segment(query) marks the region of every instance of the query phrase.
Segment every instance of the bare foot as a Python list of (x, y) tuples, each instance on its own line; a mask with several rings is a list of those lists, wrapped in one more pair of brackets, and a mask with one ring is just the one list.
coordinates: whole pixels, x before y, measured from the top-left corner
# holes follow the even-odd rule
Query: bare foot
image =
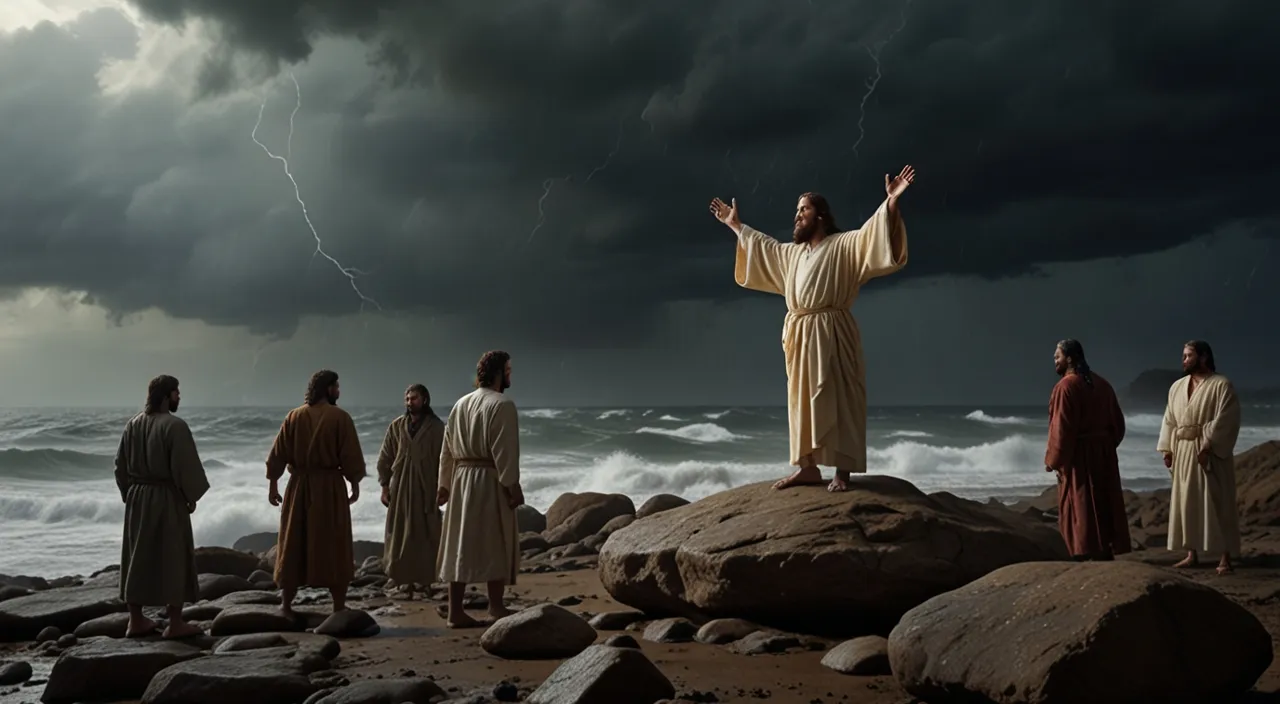
[(828, 485), (828, 492), (842, 492), (847, 490), (848, 484), (851, 480), (848, 472), (837, 471), (836, 475)]
[(1225, 576), (1233, 573), (1234, 571), (1232, 564), (1226, 560), (1217, 565), (1216, 572), (1218, 576)]
[(1198, 559), (1192, 556), (1188, 556), (1176, 564), (1172, 567), (1181, 569), (1186, 568), (1194, 567), (1198, 566)]
[(451, 618), (446, 618), (446, 624), (448, 628), (454, 629), (477, 628), (483, 625), (482, 623), (464, 612), (455, 615)]
[(283, 617), (292, 621), (298, 621), (298, 614), (292, 609), (291, 605), (286, 605), (281, 606), (280, 612)]
[(516, 612), (503, 606), (496, 608), (491, 608), (487, 611), (491, 617), (496, 620), (512, 615)]
[(811, 467), (802, 467), (789, 476), (776, 482), (772, 488), (776, 490), (780, 490), (803, 485), (819, 485), (823, 483), (821, 472), (815, 465)]
[(171, 623), (164, 631), (162, 635), (163, 639), (181, 639), (191, 637), (198, 635), (203, 635), (203, 631), (197, 627), (184, 621), (175, 623)]
[(126, 637), (131, 638), (141, 637), (153, 634), (159, 627), (155, 621), (144, 616), (139, 620), (130, 619), (126, 631)]

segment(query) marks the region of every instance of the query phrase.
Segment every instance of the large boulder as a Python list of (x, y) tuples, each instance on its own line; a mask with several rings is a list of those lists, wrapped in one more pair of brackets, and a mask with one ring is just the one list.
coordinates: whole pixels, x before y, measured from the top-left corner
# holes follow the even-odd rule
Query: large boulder
[(889, 636), (888, 649), (892, 671), (907, 692), (930, 703), (984, 701), (1022, 704), (1161, 702), (1170, 704), (1237, 701), (1269, 666), (1273, 656), (1271, 636), (1254, 615), (1216, 590), (1159, 567), (1133, 562), (1087, 563), (1061, 562), (1012, 565), (958, 589), (936, 597), (907, 612)]
[(716, 617), (737, 617), (791, 631), (838, 634), (886, 633), (904, 612), (931, 597), (956, 588), (1005, 565), (1028, 561), (1068, 559), (1062, 540), (1054, 528), (999, 507), (991, 507), (943, 493), (926, 495), (905, 480), (883, 475), (855, 476), (847, 492), (833, 493), (820, 486), (774, 491), (768, 482), (748, 485), (643, 518), (612, 534), (599, 552), (599, 572), (603, 585), (615, 600), (654, 616), (677, 615), (699, 620)]
[(63, 632), (73, 632), (82, 622), (126, 610), (126, 606), (118, 599), (119, 587), (68, 587), (42, 591), (0, 602), (0, 642), (14, 642), (32, 640), (46, 627), (53, 626)]
[(257, 555), (229, 548), (216, 546), (207, 546), (195, 548), (195, 557), (196, 569), (199, 574), (228, 575), (245, 578), (258, 569), (261, 561)]
[(95, 700), (103, 701), (136, 699), (142, 696), (155, 674), (172, 665), (202, 656), (202, 651), (197, 645), (174, 641), (102, 638), (79, 644), (65, 651), (53, 665), (41, 701), (47, 704), (73, 704), (77, 702)]
[(636, 510), (631, 498), (622, 494), (605, 494), (596, 492), (565, 493), (555, 500), (546, 513), (546, 528), (543, 534), (553, 546), (560, 546), (579, 541), (601, 530), (611, 519), (623, 515), (634, 515)]

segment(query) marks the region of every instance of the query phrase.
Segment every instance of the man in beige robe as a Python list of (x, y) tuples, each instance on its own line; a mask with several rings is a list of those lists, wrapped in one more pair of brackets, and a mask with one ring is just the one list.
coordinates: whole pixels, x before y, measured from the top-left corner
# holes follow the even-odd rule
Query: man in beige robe
[(782, 243), (740, 222), (735, 198), (730, 206), (717, 198), (711, 202), (710, 211), (738, 235), (734, 280), (745, 288), (785, 296), (788, 311), (783, 324), (782, 341), (787, 374), (790, 463), (800, 469), (774, 484), (774, 489), (824, 483), (819, 465), (836, 467), (835, 477), (828, 486), (829, 491), (845, 491), (852, 473), (866, 473), (866, 399), (864, 363), (859, 329), (850, 309), (864, 284), (872, 279), (897, 272), (907, 264), (906, 233), (897, 201), (914, 179), (914, 169), (907, 165), (895, 179), (885, 174), (886, 199), (860, 230), (840, 232), (824, 196), (807, 192), (798, 200), (792, 243)]
[[(299, 587), (306, 586), (329, 589), (335, 613), (345, 609), (347, 589), (354, 575), (352, 523), (349, 506), (359, 498), (359, 481), (366, 476), (366, 467), (354, 421), (337, 403), (341, 391), (336, 371), (322, 369), (311, 376), (303, 405), (287, 413), (266, 460), (266, 474), (269, 481), (268, 501), (274, 506), (282, 506), (274, 578), (282, 593), (282, 613), (293, 618), (292, 603)], [(278, 481), (288, 469), (290, 477), (282, 498)]]
[(495, 619), (511, 614), (504, 604), (504, 587), (515, 584), (520, 558), (516, 508), (525, 502), (520, 484), (518, 415), (514, 404), (503, 392), (511, 385), (510, 355), (501, 351), (488, 351), (477, 364), (476, 390), (458, 399), (449, 414), (440, 458), (438, 504), (446, 506), (438, 569), (440, 580), (448, 583), (447, 624), (454, 629), (481, 625), (464, 611), (463, 600), (466, 584), (484, 582), (488, 590), (489, 614)]
[(150, 380), (145, 410), (131, 419), (124, 428), (115, 460), (115, 479), (125, 505), (125, 514), (119, 579), (121, 600), (128, 605), (129, 619), (125, 634), (129, 637), (145, 636), (157, 630), (158, 624), (143, 614), (143, 606), (166, 606), (168, 624), (161, 636), (165, 638), (184, 638), (202, 633), (200, 629), (186, 622), (182, 615), (184, 603), (198, 600), (198, 586), (191, 518), (197, 504), (210, 487), (188, 424), (174, 414), (180, 403), (179, 381), (173, 376), (162, 375)]
[(437, 502), (438, 473), (445, 423), (431, 410), (429, 392), (423, 384), (413, 384), (405, 393), (405, 413), (389, 424), (377, 462), (378, 479), (382, 488), (381, 501), (388, 510), (385, 524), (383, 565), (386, 575), (400, 586), (405, 597), (412, 600), (416, 583), (428, 588), (435, 581), (437, 555), (441, 532), (441, 517)]
[(1222, 554), (1216, 571), (1222, 576), (1233, 571), (1231, 557), (1240, 555), (1240, 538), (1234, 465), (1234, 449), (1241, 423), (1240, 405), (1230, 379), (1217, 373), (1212, 350), (1206, 341), (1192, 340), (1183, 347), (1182, 364), (1186, 374), (1171, 386), (1157, 447), (1171, 473), (1172, 485), (1167, 545), (1169, 550), (1186, 551), (1186, 557), (1174, 567), (1190, 567), (1198, 565), (1198, 553)]

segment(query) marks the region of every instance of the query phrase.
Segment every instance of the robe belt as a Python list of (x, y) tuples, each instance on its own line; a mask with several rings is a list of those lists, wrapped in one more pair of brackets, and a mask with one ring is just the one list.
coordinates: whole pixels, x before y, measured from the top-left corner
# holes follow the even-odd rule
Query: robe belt
[(496, 464), (492, 458), (465, 457), (467, 458), (455, 458), (454, 465), (460, 467), (464, 466), (469, 467), (487, 467), (496, 468)]
[(290, 466), (291, 473), (296, 474), (307, 474), (336, 473), (340, 472), (340, 467), (306, 467)]
[(173, 485), (172, 479), (168, 478), (159, 478), (149, 477), (145, 478), (141, 477), (129, 476), (128, 481), (130, 485), (156, 486), (161, 485)]
[(825, 308), (807, 309), (797, 309), (788, 311), (788, 315), (794, 317), (804, 317), (817, 314), (832, 313), (848, 312), (849, 309), (837, 307), (823, 307)]
[(1180, 440), (1195, 440), (1200, 438), (1202, 433), (1202, 425), (1188, 425), (1186, 426), (1178, 426), (1174, 432), (1176, 438)]

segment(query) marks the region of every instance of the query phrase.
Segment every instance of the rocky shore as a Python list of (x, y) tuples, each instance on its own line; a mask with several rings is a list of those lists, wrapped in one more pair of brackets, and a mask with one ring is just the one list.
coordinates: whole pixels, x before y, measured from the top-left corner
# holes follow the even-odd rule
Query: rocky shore
[[(118, 568), (60, 579), (0, 575), (0, 704), (99, 701), (264, 704), (391, 704), (439, 702), (610, 703), (775, 701), (792, 702), (1185, 702), (1280, 701), (1280, 671), (1272, 660), (1280, 621), (1280, 443), (1272, 441), (1237, 456), (1239, 499), (1246, 548), (1235, 574), (1218, 578), (1211, 567), (1173, 571), (1177, 556), (1163, 549), (1169, 492), (1126, 495), (1135, 551), (1114, 563), (1069, 563), (1056, 531), (1053, 490), (1013, 506), (969, 501), (944, 493), (926, 495), (904, 480), (882, 476), (857, 477), (850, 492), (835, 495), (815, 486), (776, 493), (763, 484), (740, 487), (691, 503), (674, 496), (656, 496), (637, 508), (625, 495), (564, 494), (543, 514), (521, 508), (522, 575), (508, 595), (516, 614), (475, 630), (448, 630), (441, 617), (444, 593), (439, 584), (410, 601), (382, 574), (379, 543), (359, 542), (348, 610), (332, 616), (324, 591), (302, 591), (296, 620), (282, 617), (272, 577), (274, 534), (247, 535), (232, 548), (199, 548), (200, 600), (184, 612), (206, 635), (182, 641), (123, 637), (127, 615), (117, 599)], [(486, 597), (473, 590), (466, 602), (482, 616)]]

